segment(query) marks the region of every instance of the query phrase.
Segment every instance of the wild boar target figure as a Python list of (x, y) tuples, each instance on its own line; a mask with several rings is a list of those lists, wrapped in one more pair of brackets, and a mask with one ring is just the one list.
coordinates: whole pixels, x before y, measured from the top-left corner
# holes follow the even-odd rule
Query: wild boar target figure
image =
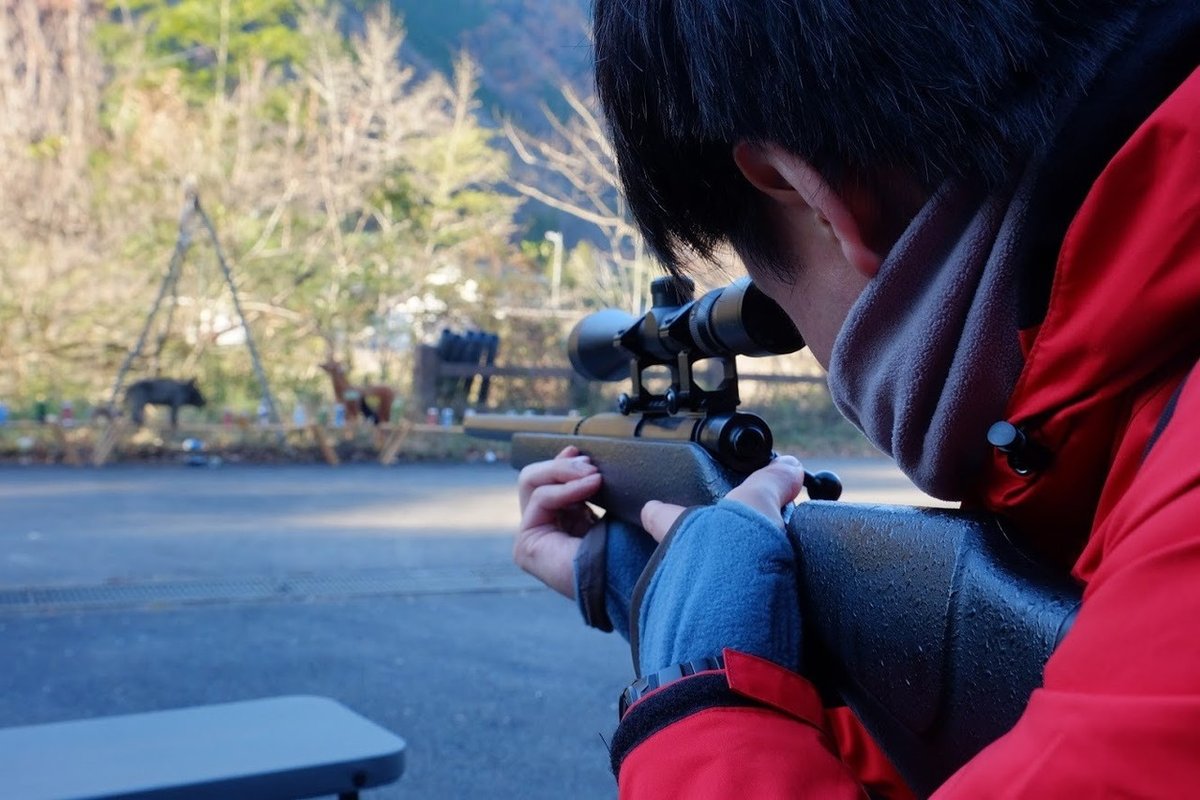
[(129, 386), (125, 394), (125, 406), (132, 421), (139, 426), (144, 424), (145, 405), (170, 406), (170, 420), (172, 429), (177, 428), (179, 407), (187, 405), (202, 409), (206, 404), (206, 400), (198, 387), (195, 378), (186, 381), (164, 378), (139, 380)]

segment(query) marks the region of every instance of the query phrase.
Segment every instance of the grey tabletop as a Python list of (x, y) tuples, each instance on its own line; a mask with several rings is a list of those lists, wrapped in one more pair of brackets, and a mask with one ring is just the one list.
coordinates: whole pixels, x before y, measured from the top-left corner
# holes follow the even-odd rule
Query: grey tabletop
[(309, 696), (290, 696), (173, 710), (0, 729), (0, 796), (35, 800), (97, 800), (101, 798), (171, 798), (175, 800), (279, 800), (345, 793), (393, 782), (403, 773), (405, 741), (329, 698)]

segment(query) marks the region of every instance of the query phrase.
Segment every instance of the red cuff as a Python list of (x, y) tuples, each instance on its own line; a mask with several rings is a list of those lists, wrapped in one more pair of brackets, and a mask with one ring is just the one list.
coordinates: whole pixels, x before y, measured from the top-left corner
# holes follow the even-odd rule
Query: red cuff
[(798, 674), (767, 660), (726, 648), (724, 654), (726, 678), (730, 689), (737, 694), (771, 707), (820, 729), (824, 729), (824, 708), (819, 694), (810, 682)]

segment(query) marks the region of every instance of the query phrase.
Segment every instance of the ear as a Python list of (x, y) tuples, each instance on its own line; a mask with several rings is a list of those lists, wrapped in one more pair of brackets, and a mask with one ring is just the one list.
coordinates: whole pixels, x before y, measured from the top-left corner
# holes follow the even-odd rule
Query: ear
[(869, 279), (877, 274), (884, 255), (869, 244), (880, 219), (879, 201), (870, 193), (855, 186), (840, 194), (805, 160), (772, 143), (757, 144), (743, 141), (734, 146), (733, 158), (741, 173), (751, 185), (786, 212), (794, 214), (816, 213), (819, 222), (836, 238), (849, 264)]

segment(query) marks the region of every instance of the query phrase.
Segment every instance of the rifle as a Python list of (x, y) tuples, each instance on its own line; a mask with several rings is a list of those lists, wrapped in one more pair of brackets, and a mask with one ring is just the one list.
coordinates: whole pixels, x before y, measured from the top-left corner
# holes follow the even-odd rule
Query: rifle
[[(1041, 682), (1044, 664), (1071, 626), (1080, 601), (1080, 588), (1067, 576), (1040, 563), (1013, 541), (997, 518), (958, 511), (838, 503), (842, 485), (833, 473), (816, 473), (803, 481), (811, 501), (790, 506), (785, 516), (790, 537), (797, 550), (807, 671), (822, 692), (849, 704), (916, 792), (927, 795), (983, 748), (1010, 729)], [(652, 284), (652, 309), (639, 319), (612, 308), (588, 315), (572, 331), (567, 348), (575, 371), (592, 380), (632, 380), (632, 391), (619, 397), (618, 412), (582, 417), (475, 415), (465, 422), (469, 435), (510, 441), (514, 468), (550, 459), (569, 444), (588, 454), (603, 474), (603, 486), (593, 502), (618, 520), (638, 525), (642, 505), (652, 499), (688, 506), (712, 504), (773, 457), (773, 435), (759, 416), (738, 411), (736, 357), (794, 352), (805, 344), (788, 317), (746, 278), (694, 300), (690, 280), (663, 277)], [(697, 363), (715, 361), (723, 373), (715, 388), (704, 389), (696, 377)], [(647, 375), (667, 368), (671, 385), (660, 393), (647, 388)]]

